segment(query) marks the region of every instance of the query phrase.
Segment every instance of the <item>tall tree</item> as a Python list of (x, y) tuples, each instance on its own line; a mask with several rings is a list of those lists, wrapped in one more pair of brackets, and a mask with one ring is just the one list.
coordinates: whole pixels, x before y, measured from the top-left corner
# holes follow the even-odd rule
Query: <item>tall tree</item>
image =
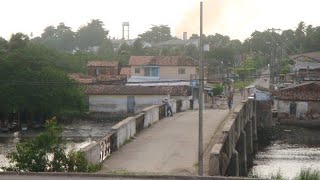
[(171, 32), (171, 28), (166, 25), (162, 25), (156, 26), (158, 25), (153, 25), (150, 29), (142, 34), (139, 35), (139, 36), (143, 42), (144, 41), (150, 43), (157, 43), (166, 41), (172, 39)]
[(107, 39), (107, 34), (108, 36), (109, 31), (104, 28), (104, 24), (101, 20), (97, 19), (94, 19), (86, 25), (79, 28), (79, 29), (77, 32), (77, 43), (78, 47), (82, 50), (87, 50), (91, 47), (97, 46), (101, 46), (105, 39)]
[(8, 48), (8, 40), (7, 42), (4, 38), (0, 37), (0, 51), (3, 50), (9, 49)]
[(49, 26), (46, 28), (45, 29), (41, 36), (44, 45), (50, 48), (56, 49), (60, 51), (67, 52), (69, 52), (75, 49), (75, 34), (72, 30), (71, 27), (66, 26), (65, 24), (61, 22), (56, 28), (53, 26)]
[(29, 37), (26, 35), (22, 33), (17, 33), (12, 35), (9, 41), (9, 50), (12, 50), (26, 47), (29, 41)]

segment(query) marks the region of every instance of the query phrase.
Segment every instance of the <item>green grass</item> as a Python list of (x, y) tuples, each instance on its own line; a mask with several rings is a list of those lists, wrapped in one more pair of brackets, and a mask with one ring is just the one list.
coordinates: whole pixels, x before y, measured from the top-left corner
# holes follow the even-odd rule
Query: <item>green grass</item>
[(310, 168), (306, 168), (308, 169), (302, 169), (299, 174), (295, 177), (295, 180), (320, 180), (320, 171), (318, 170), (313, 170)]
[(91, 173), (97, 172), (101, 170), (103, 165), (101, 164), (103, 163), (98, 163), (100, 164), (89, 164), (87, 168), (88, 168), (88, 172)]
[(272, 174), (270, 179), (273, 180), (287, 180), (286, 177), (285, 179), (281, 172), (280, 169), (276, 174)]

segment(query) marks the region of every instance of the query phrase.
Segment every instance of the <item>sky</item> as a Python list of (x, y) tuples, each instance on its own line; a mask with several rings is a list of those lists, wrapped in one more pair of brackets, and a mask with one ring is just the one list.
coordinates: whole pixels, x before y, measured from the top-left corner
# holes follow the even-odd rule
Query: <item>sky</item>
[[(182, 32), (187, 32), (189, 36), (193, 33), (199, 33), (199, 5), (200, 0), (53, 0), (1, 0), (0, 5), (1, 9), (0, 14), (0, 36), (9, 39), (12, 33), (22, 32), (29, 35), (33, 33), (34, 36), (40, 36), (44, 28), (51, 25), (55, 26), (62, 22), (71, 27), (75, 31), (81, 26), (86, 24), (92, 19), (99, 19), (103, 21), (110, 37), (122, 38), (122, 22), (130, 22), (130, 37), (134, 39), (137, 35), (146, 31), (153, 25), (165, 24), (171, 27), (172, 35), (182, 38)], [(256, 30), (262, 31), (269, 28), (278, 28), (283, 29), (296, 28), (298, 23), (301, 21), (314, 26), (320, 26), (320, 17), (317, 13), (320, 5), (320, 0), (202, 0), (204, 4), (204, 34), (213, 34), (218, 33), (230, 36), (233, 39), (239, 39), (242, 41), (247, 38)]]

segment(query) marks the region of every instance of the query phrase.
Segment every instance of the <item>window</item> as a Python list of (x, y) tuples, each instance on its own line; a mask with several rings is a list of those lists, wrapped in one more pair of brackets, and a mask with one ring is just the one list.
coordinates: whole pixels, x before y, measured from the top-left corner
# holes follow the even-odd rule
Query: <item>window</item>
[(140, 74), (140, 68), (135, 68), (135, 74)]
[(144, 76), (150, 76), (157, 77), (158, 75), (158, 70), (159, 72), (158, 67), (147, 67), (145, 68), (144, 69)]
[(99, 68), (96, 68), (95, 70), (95, 74), (98, 75), (99, 75)]
[(144, 68), (144, 76), (151, 76), (150, 72), (150, 68)]
[(178, 70), (178, 74), (185, 74), (185, 68), (179, 68)]

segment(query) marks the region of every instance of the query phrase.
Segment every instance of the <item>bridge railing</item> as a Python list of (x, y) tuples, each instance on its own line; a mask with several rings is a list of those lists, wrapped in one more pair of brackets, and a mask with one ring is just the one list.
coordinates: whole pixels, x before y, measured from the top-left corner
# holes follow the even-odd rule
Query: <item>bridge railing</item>
[(227, 173), (230, 162), (233, 157), (237, 153), (235, 149), (238, 141), (244, 132), (247, 124), (252, 118), (253, 114), (253, 100), (249, 100), (239, 105), (234, 109), (233, 113), (227, 118), (224, 126), (223, 127), (222, 132), (219, 136), (218, 142), (213, 147), (210, 155), (209, 164), (209, 175), (226, 175)]
[[(166, 116), (166, 109), (164, 104), (160, 105), (154, 105), (146, 108), (139, 114), (133, 117), (129, 117), (121, 121), (112, 127), (110, 132), (100, 140), (89, 145), (82, 149), (83, 152), (85, 152), (86, 158), (90, 163), (94, 163), (96, 164), (102, 162), (114, 152), (116, 151), (138, 133), (152, 125)], [(178, 112), (184, 111), (190, 108), (190, 104), (186, 104), (189, 100), (188, 99), (179, 101), (173, 100), (169, 100), (170, 104), (171, 104), (173, 113)]]

